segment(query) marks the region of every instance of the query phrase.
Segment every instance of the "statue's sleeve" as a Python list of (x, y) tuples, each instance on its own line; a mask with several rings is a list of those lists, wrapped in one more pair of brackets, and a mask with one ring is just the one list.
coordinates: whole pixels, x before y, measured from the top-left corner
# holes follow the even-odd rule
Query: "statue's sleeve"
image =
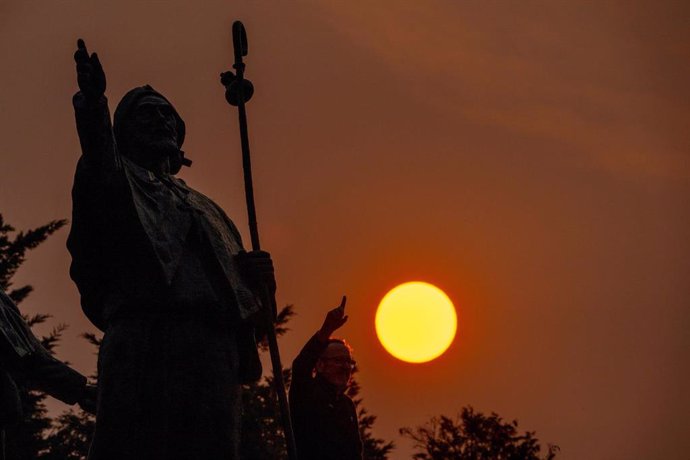
[(107, 99), (104, 95), (94, 101), (86, 98), (81, 92), (77, 92), (73, 98), (76, 122), (82, 153), (79, 166), (86, 174), (98, 176), (102, 180), (106, 180), (121, 168), (121, 164), (114, 139)]
[(80, 399), (84, 391), (87, 381), (85, 377), (70, 367), (55, 358), (42, 345), (22, 318), (16, 306), (6, 294), (0, 291), (0, 328), (3, 332), (0, 336), (0, 360), (2, 369), (20, 377), (29, 387), (41, 390), (62, 401), (69, 404), (74, 404)]
[(109, 235), (113, 230), (110, 221), (113, 215), (117, 215), (117, 203), (112, 199), (122, 192), (118, 184), (122, 184), (124, 174), (114, 138), (107, 100), (103, 95), (97, 100), (89, 100), (79, 91), (73, 98), (76, 122), (82, 153), (77, 165), (72, 192), (73, 207), (70, 234), (67, 241), (67, 246), (72, 256), (70, 274), (80, 291), (83, 310), (92, 322), (101, 329), (105, 328), (101, 315), (102, 299), (106, 292), (108, 284), (107, 272), (104, 268), (104, 263), (109, 257)]
[(3, 362), (14, 362), (25, 356), (35, 352), (35, 342), (32, 333), (26, 325), (17, 307), (8, 295), (4, 292), (0, 290), (0, 354)]
[(88, 380), (84, 376), (61, 361), (53, 357), (45, 348), (41, 347), (36, 354), (24, 358), (23, 375), (25, 376), (28, 386), (44, 392), (70, 405), (77, 403), (83, 395)]

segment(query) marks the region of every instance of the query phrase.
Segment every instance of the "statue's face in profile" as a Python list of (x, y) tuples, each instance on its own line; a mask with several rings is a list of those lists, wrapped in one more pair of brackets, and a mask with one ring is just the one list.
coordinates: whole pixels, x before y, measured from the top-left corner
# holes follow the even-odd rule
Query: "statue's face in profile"
[(148, 95), (143, 97), (138, 101), (128, 125), (129, 137), (129, 144), (133, 151), (135, 157), (145, 162), (154, 161), (176, 154), (179, 150), (177, 143), (177, 123), (173, 108), (167, 101), (154, 95)]

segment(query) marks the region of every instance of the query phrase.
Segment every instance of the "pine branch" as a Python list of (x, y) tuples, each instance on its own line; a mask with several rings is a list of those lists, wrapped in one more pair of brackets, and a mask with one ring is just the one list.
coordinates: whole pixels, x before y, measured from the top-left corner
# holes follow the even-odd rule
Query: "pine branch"
[(32, 328), (36, 325), (44, 323), (47, 320), (52, 317), (51, 315), (47, 314), (41, 314), (39, 313), (32, 316), (23, 316), (24, 319), (27, 324), (30, 328)]
[(9, 292), (9, 297), (13, 300), (15, 304), (19, 304), (23, 300), (33, 291), (33, 287), (29, 285), (26, 285), (20, 288), (17, 288)]
[[(21, 231), (11, 240), (10, 233), (14, 232), (15, 228), (5, 223), (0, 213), (0, 289), (8, 291), (12, 284), (11, 279), (25, 260), (27, 251), (35, 248), (55, 232), (67, 224), (67, 220), (54, 220), (45, 225), (26, 231)], [(17, 297), (12, 297), (15, 301), (24, 299), (31, 289), (31, 286), (25, 286), (13, 291)]]
[(54, 353), (54, 349), (61, 338), (64, 332), (68, 328), (68, 324), (60, 323), (52, 329), (48, 335), (41, 338), (41, 342), (42, 346), (52, 353)]
[(95, 346), (97, 350), (96, 353), (98, 352), (98, 348), (101, 346), (102, 342), (102, 337), (98, 337), (96, 334), (92, 333), (83, 333), (79, 336), (87, 340), (91, 345)]

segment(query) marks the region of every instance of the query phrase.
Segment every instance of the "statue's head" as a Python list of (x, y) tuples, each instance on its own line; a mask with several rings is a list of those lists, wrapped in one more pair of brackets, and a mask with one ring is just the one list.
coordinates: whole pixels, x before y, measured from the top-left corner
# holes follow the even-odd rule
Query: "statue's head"
[(344, 392), (350, 382), (355, 362), (352, 358), (352, 350), (345, 340), (339, 339), (330, 339), (326, 348), (319, 357), (316, 364), (316, 374), (332, 385), (340, 392)]
[(156, 91), (151, 86), (147, 85), (142, 87), (134, 88), (125, 95), (115, 111), (113, 129), (119, 152), (141, 166), (149, 168), (153, 165), (159, 165), (167, 159), (170, 173), (175, 174), (179, 171), (184, 161), (184, 154), (181, 149), (185, 136), (185, 124), (171, 103), (162, 95)]

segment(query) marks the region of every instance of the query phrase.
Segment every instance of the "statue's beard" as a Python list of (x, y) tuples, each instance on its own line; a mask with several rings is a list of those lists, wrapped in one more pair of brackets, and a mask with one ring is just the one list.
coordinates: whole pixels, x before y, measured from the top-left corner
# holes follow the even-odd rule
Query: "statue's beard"
[(145, 147), (146, 149), (145, 155), (150, 155), (151, 158), (157, 160), (161, 160), (167, 157), (169, 158), (179, 154), (180, 150), (175, 142), (166, 138), (161, 140), (156, 140), (152, 141)]
[(171, 165), (171, 170), (175, 169), (173, 174), (179, 171), (179, 163), (181, 162), (182, 154), (176, 142), (170, 139), (153, 139), (146, 142), (139, 142), (125, 153), (129, 157), (136, 163), (145, 168), (150, 169), (157, 166), (162, 162), (168, 159)]

